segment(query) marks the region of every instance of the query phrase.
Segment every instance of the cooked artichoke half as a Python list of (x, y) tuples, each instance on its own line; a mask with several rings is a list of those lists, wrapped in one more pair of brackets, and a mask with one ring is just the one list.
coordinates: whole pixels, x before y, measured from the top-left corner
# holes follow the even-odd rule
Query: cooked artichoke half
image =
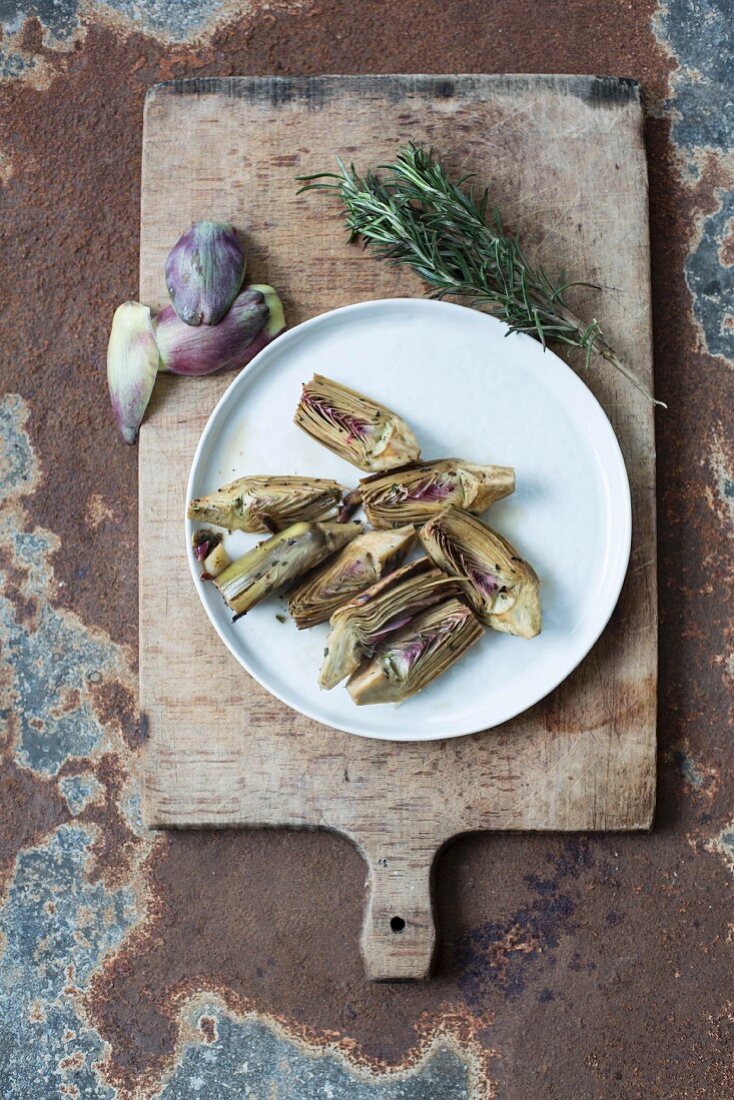
[(313, 379), (304, 386), (294, 418), (296, 424), (341, 457), (365, 471), (383, 471), (420, 459), (420, 447), (412, 431), (399, 416), (387, 408), (357, 392), (319, 375), (314, 375)]
[(289, 611), (299, 630), (328, 620), (334, 612), (355, 594), (364, 590), (397, 567), (416, 543), (416, 530), (410, 526), (392, 531), (371, 531), (355, 538), (334, 558), (318, 569), (301, 583), (290, 596)]
[(362, 500), (368, 519), (375, 527), (384, 528), (406, 523), (423, 524), (449, 504), (477, 513), (482, 512), (494, 502), (513, 493), (515, 488), (514, 468), (489, 465), (478, 465), (452, 458), (418, 464), (408, 468), (362, 480), (360, 484)]
[(420, 538), (427, 553), (434, 563), (451, 575), (465, 579), (465, 589), (472, 602), (481, 621), (493, 629), (526, 638), (532, 638), (541, 632), (540, 583), (536, 573), (509, 542), (475, 517), (450, 506), (431, 520), (420, 532)]
[(208, 495), (192, 500), (189, 504), (187, 514), (190, 519), (201, 522), (211, 523), (229, 530), (240, 530), (253, 533), (279, 531), (298, 521), (323, 521), (336, 519), (348, 490), (337, 482), (325, 479), (290, 476), (267, 477), (263, 476), (244, 476)]
[(269, 594), (281, 588), (341, 549), (364, 530), (360, 523), (315, 523), (299, 522), (263, 542), (236, 560), (214, 579), (214, 583), (237, 618), (241, 616)]
[(414, 695), (453, 665), (482, 634), (482, 628), (470, 609), (453, 597), (420, 614), (407, 626), (381, 645), (370, 661), (352, 674), (346, 686), (356, 705), (393, 702), (398, 703)]
[(400, 568), (355, 597), (333, 614), (320, 677), (321, 687), (331, 689), (356, 670), (365, 657), (371, 656), (380, 643), (405, 626), (419, 613), (436, 604), (461, 593), (460, 584), (436, 568), (424, 557)]

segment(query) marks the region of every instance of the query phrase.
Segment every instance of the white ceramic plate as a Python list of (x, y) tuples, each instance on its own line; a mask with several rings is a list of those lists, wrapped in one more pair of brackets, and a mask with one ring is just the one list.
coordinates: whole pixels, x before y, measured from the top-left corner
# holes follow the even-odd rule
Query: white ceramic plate
[[(193, 524), (185, 522), (188, 551), (195, 588), (218, 635), (244, 668), (280, 700), (313, 719), (350, 733), (391, 740), (429, 740), (458, 736), (494, 727), (528, 709), (566, 678), (594, 645), (615, 607), (628, 564), (631, 538), (630, 492), (624, 462), (611, 425), (591, 392), (563, 361), (527, 336), (505, 336), (507, 326), (473, 309), (424, 299), (395, 299), (361, 303), (327, 313), (290, 330), (265, 349), (231, 384), (212, 413), (195, 452), (186, 498), (202, 495), (243, 474), (299, 474), (333, 478), (353, 486), (361, 473), (314, 441), (291, 422), (303, 383), (316, 371), (368, 394), (405, 417), (420, 440), (425, 460), (449, 456), (516, 467), (517, 492), (489, 509), (487, 520), (519, 548), (541, 577), (543, 634), (530, 641), (488, 631), (455, 667), (405, 704), (356, 707), (343, 686), (326, 693), (316, 681), (328, 630), (327, 624), (305, 632), (275, 617), (285, 611), (285, 601), (267, 600), (235, 623), (214, 586), (202, 582), (190, 545)], [(235, 557), (264, 537), (235, 532), (225, 537), (227, 551)]]

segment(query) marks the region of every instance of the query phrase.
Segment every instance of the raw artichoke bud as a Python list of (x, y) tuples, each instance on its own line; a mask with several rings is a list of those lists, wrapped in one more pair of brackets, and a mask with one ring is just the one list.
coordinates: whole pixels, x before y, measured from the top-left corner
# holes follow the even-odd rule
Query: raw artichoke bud
[(364, 590), (397, 567), (416, 543), (415, 529), (411, 526), (392, 531), (371, 531), (357, 537), (336, 556), (303, 581), (290, 596), (289, 612), (300, 630), (328, 620), (335, 611), (355, 594)]
[(153, 389), (159, 365), (159, 357), (149, 308), (137, 302), (126, 302), (118, 307), (114, 314), (107, 351), (107, 377), (114, 417), (124, 441), (130, 444), (134, 443)]
[(357, 705), (393, 702), (398, 703), (414, 695), (456, 663), (466, 650), (482, 636), (482, 629), (471, 610), (457, 599), (452, 598), (420, 614), (405, 627), (382, 645), (368, 663), (353, 673), (348, 682), (347, 689)]
[(257, 476), (244, 476), (206, 496), (191, 500), (187, 513), (189, 519), (215, 524), (226, 529), (250, 532), (277, 532), (297, 521), (321, 521), (338, 519), (349, 490), (333, 480), (292, 476), (273, 477)]
[(202, 376), (218, 370), (241, 369), (286, 327), (282, 304), (275, 291), (270, 286), (254, 285), (244, 288), (219, 324), (194, 327), (182, 321), (171, 306), (166, 307), (155, 318), (154, 328), (162, 369), (181, 375)]
[(189, 326), (216, 325), (224, 317), (240, 291), (244, 279), (246, 264), (243, 247), (236, 230), (231, 224), (213, 221), (200, 221), (192, 224), (169, 253), (165, 267), (166, 284), (173, 308), (180, 319)]
[(393, 468), (420, 459), (420, 447), (410, 428), (398, 415), (376, 402), (321, 375), (314, 375), (312, 381), (304, 385), (294, 419), (296, 424), (341, 457), (366, 471), (379, 471)]
[(532, 638), (541, 632), (540, 582), (535, 572), (508, 541), (476, 518), (454, 508), (448, 508), (428, 522), (419, 535), (430, 558), (448, 573), (464, 580), (466, 593), (471, 600), (481, 621), (493, 629), (526, 638)]
[(387, 474), (380, 474), (362, 480), (360, 484), (365, 511), (372, 526), (384, 528), (407, 523), (422, 524), (448, 505), (454, 505), (476, 513), (482, 512), (494, 502), (513, 493), (515, 488), (514, 468), (489, 465), (476, 465), (456, 458), (418, 464)]
[(339, 550), (364, 530), (360, 523), (318, 523), (298, 522), (263, 542), (236, 560), (214, 579), (214, 583), (237, 618), (243, 615), (262, 599), (293, 581)]
[(418, 614), (450, 597), (461, 595), (461, 586), (432, 565), (426, 557), (402, 566), (351, 600), (332, 615), (324, 660), (320, 675), (320, 685), (329, 690), (356, 670), (365, 657), (371, 656), (378, 646), (404, 627)]

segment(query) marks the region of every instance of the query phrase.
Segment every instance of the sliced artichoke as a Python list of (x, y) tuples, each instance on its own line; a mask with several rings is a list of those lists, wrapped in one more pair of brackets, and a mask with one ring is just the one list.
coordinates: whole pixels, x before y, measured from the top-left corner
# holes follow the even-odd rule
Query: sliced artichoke
[(266, 540), (236, 560), (214, 579), (214, 584), (237, 617), (244, 614), (263, 598), (294, 580), (339, 550), (364, 530), (360, 523), (313, 523), (299, 522)]
[(346, 686), (356, 705), (393, 702), (398, 703), (414, 695), (453, 665), (482, 634), (482, 629), (471, 610), (457, 599), (453, 597), (420, 614), (379, 648), (371, 660), (352, 674)]
[(495, 630), (527, 638), (535, 637), (541, 630), (540, 581), (535, 572), (508, 541), (473, 516), (454, 508), (448, 508), (428, 522), (419, 535), (426, 551), (435, 564), (450, 574), (466, 581), (466, 590), (481, 621)]
[(190, 519), (201, 522), (212, 523), (230, 530), (240, 530), (248, 532), (276, 532), (298, 521), (325, 521), (337, 518), (348, 493), (347, 489), (334, 480), (288, 476), (277, 477), (247, 476), (238, 479), (208, 495), (192, 500), (189, 504), (187, 514)]
[(400, 417), (389, 409), (357, 392), (320, 375), (314, 375), (313, 379), (304, 386), (294, 418), (296, 424), (341, 457), (366, 471), (387, 470), (420, 459), (420, 447), (412, 431)]
[(324, 660), (320, 675), (320, 685), (329, 690), (356, 670), (365, 657), (371, 656), (380, 644), (411, 621), (416, 615), (430, 607), (460, 593), (460, 585), (437, 568), (425, 557), (401, 567), (355, 597), (332, 615)]
[(369, 521), (376, 527), (383, 528), (408, 523), (422, 524), (448, 505), (454, 505), (476, 513), (482, 512), (494, 502), (513, 493), (515, 488), (514, 468), (489, 465), (478, 465), (452, 458), (418, 464), (404, 469), (363, 479), (360, 484), (363, 504)]
[(299, 630), (328, 620), (333, 613), (356, 593), (361, 592), (397, 567), (416, 543), (416, 530), (411, 526), (392, 531), (371, 531), (357, 537), (336, 556), (303, 581), (290, 596), (289, 611)]

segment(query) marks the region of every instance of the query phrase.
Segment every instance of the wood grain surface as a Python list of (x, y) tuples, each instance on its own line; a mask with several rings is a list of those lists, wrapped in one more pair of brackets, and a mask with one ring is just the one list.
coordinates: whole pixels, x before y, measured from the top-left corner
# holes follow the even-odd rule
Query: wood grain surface
[[(151, 826), (294, 826), (337, 830), (352, 840), (366, 859), (370, 877), (362, 946), (367, 975), (375, 979), (422, 978), (429, 972), (435, 937), (429, 885), (435, 853), (456, 834), (479, 830), (624, 830), (649, 828), (654, 810), (657, 647), (654, 433), (652, 407), (607, 366), (595, 362), (585, 377), (613, 422), (627, 463), (633, 499), (633, 550), (628, 576), (611, 624), (580, 668), (546, 700), (498, 730), (445, 742), (395, 744), (361, 739), (319, 725), (291, 711), (248, 677), (215, 636), (190, 582), (183, 527), (186, 482), (199, 433), (231, 376), (160, 380), (140, 440), (140, 687), (145, 821)], [(639, 88), (631, 81), (579, 76), (334, 76), (330, 77), (202, 79), (159, 85), (148, 94), (144, 127), (140, 298), (156, 308), (168, 301), (162, 271), (167, 252), (190, 221), (208, 216), (231, 220), (243, 231), (251, 258), (248, 280), (272, 283), (282, 293), (290, 326), (334, 307), (366, 299), (423, 293), (419, 282), (347, 245), (335, 202), (296, 193), (295, 175), (329, 169), (337, 152), (366, 168), (393, 157), (398, 145), (410, 139), (432, 142), (452, 168), (487, 182), (509, 226), (520, 230), (531, 257), (607, 288), (602, 293), (579, 292), (579, 312), (598, 317), (618, 350), (648, 384), (652, 382), (647, 187)], [(394, 916), (405, 922), (403, 931), (392, 931)]]

